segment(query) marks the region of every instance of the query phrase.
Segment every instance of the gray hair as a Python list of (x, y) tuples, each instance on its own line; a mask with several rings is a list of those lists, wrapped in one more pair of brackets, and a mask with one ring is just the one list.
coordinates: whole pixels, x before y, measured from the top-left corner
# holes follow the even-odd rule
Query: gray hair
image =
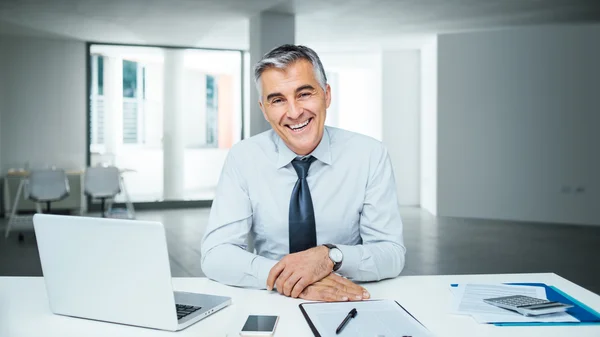
[(261, 60), (254, 66), (254, 78), (255, 84), (260, 96), (262, 96), (262, 90), (260, 80), (262, 73), (268, 69), (272, 68), (285, 69), (291, 64), (300, 60), (306, 60), (311, 62), (317, 80), (324, 91), (326, 91), (327, 83), (326, 75), (322, 64), (318, 56), (315, 51), (305, 46), (286, 44), (275, 48), (265, 54)]

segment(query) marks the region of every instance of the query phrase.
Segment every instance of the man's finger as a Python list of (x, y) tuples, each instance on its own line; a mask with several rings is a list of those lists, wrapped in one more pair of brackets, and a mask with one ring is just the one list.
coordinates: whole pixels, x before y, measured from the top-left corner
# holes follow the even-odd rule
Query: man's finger
[(309, 286), (310, 286), (309, 282), (304, 278), (300, 278), (300, 279), (295, 285), (291, 293), (291, 297), (296, 298), (298, 298), (303, 291)]
[(342, 298), (343, 299), (338, 299), (338, 297), (331, 291), (323, 290), (319, 295), (319, 300), (324, 301), (330, 302), (341, 301), (346, 301)]
[(350, 296), (350, 300), (363, 300), (363, 292), (361, 286), (359, 289), (355, 288), (356, 285), (349, 280), (350, 284), (339, 282), (335, 279), (340, 277), (334, 274), (330, 274), (330, 275), (318, 282), (318, 284), (324, 286), (328, 287), (332, 289), (338, 289), (342, 291)]
[(348, 294), (349, 294), (351, 300), (361, 300), (365, 298), (364, 292), (366, 291), (364, 288), (354, 283), (353, 282), (335, 274), (331, 274), (320, 282), (324, 283), (323, 284), (333, 288), (338, 288)]
[[(353, 294), (357, 299), (365, 299), (370, 298), (369, 292), (363, 287), (345, 278), (335, 274), (332, 274), (331, 277), (332, 280), (344, 286), (346, 291), (347, 292)], [(356, 296), (360, 296), (361, 298), (356, 297)]]
[(319, 300), (319, 299), (317, 291), (318, 287), (314, 285), (313, 285), (306, 287), (303, 292), (298, 297), (306, 300)]
[(351, 299), (351, 294), (348, 293), (344, 291), (340, 288), (336, 288), (328, 287), (329, 288), (325, 291), (331, 295), (327, 296), (330, 300), (335, 301), (347, 301)]
[(288, 270), (289, 269), (284, 269), (277, 278), (277, 279), (275, 283), (277, 290), (279, 293), (284, 294), (284, 285), (285, 283), (292, 274), (292, 271)]
[(267, 280), (267, 290), (272, 290), (274, 286), (276, 280), (280, 274), (285, 268), (285, 264), (281, 261), (280, 261), (272, 267), (269, 273)]
[(299, 297), (306, 300), (317, 301), (326, 301), (330, 302), (337, 301), (346, 301), (350, 300), (349, 295), (340, 290), (333, 287), (327, 286), (319, 282), (308, 286), (300, 293)]
[(289, 277), (287, 279), (284, 283), (283, 288), (283, 294), (287, 296), (291, 296), (292, 292), (292, 291), (295, 287), (300, 279), (302, 278), (302, 275), (296, 273), (294, 274), (293, 274)]

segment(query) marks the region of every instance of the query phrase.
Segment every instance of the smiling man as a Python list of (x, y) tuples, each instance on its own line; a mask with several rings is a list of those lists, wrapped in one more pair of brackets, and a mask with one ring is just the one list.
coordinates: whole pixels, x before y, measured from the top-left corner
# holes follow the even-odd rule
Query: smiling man
[[(321, 61), (313, 50), (303, 46), (283, 45), (267, 53), (254, 69), (260, 108), (273, 129), (245, 140), (232, 147), (225, 162), (211, 211), (208, 227), (202, 242), (202, 269), (208, 277), (226, 284), (244, 287), (274, 289), (287, 296), (310, 300), (339, 301), (368, 299), (371, 295), (355, 281), (374, 281), (398, 276), (405, 265), (405, 250), (393, 171), (387, 151), (380, 142), (360, 134), (325, 126), (326, 112), (332, 99), (331, 93)], [(254, 238), (255, 251), (248, 251), (248, 237)]]

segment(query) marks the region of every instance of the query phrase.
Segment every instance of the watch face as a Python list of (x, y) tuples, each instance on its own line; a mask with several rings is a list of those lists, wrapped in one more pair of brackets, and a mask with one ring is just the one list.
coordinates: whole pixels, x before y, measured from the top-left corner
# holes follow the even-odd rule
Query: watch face
[(338, 263), (342, 261), (343, 255), (341, 251), (337, 248), (331, 248), (329, 254), (330, 258), (336, 263)]

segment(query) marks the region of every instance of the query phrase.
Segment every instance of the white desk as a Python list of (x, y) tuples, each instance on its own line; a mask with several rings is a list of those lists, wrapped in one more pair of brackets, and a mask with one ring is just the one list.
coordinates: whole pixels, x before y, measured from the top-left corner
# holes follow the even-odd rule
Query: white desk
[[(303, 300), (291, 299), (272, 292), (237, 288), (221, 285), (204, 278), (174, 278), (173, 282), (175, 289), (183, 291), (204, 292), (233, 297), (233, 305), (179, 332), (174, 333), (54, 315), (49, 311), (43, 278), (0, 277), (0, 336), (20, 337), (25, 336), (74, 336), (129, 336), (178, 336), (213, 337), (236, 336), (248, 313), (281, 315), (275, 337), (309, 337), (313, 336), (298, 307)], [(561, 336), (600, 337), (600, 326), (516, 327), (496, 327), (492, 325), (478, 324), (469, 317), (447, 314), (452, 296), (449, 290), (449, 284), (454, 282), (463, 283), (540, 282), (556, 286), (598, 311), (600, 307), (600, 297), (554, 274), (507, 274), (501, 275), (419, 276), (404, 276), (394, 279), (365, 285), (374, 298), (394, 298), (438, 337), (494, 336), (527, 337), (542, 336), (546, 337)]]

